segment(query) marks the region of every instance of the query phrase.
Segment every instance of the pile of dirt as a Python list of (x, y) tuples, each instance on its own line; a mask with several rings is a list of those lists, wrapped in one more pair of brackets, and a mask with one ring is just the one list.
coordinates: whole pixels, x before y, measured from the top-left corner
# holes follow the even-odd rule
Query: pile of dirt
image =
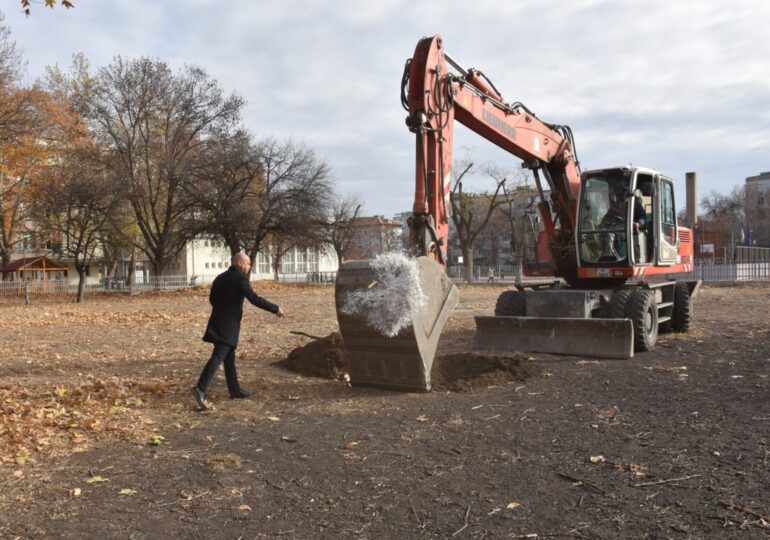
[(343, 346), (343, 341), (339, 332), (335, 332), (321, 339), (315, 339), (307, 344), (291, 351), (286, 359), (274, 364), (292, 371), (307, 376), (313, 376), (341, 380), (346, 372), (346, 363)]
[[(516, 381), (523, 381), (542, 372), (542, 368), (531, 362), (528, 358), (517, 353), (509, 354), (488, 354), (472, 352), (466, 352), (435, 357), (431, 373), (432, 389), (439, 391), (447, 391), (462, 392), (481, 387), (500, 386)], [(301, 375), (343, 380), (347, 367), (342, 338), (339, 332), (335, 332), (325, 337), (316, 339), (291, 351), (286, 359), (274, 364)]]
[(516, 353), (501, 355), (467, 352), (436, 357), (431, 372), (432, 390), (443, 391), (465, 392), (474, 388), (493, 386), (501, 386), (514, 381), (524, 381), (543, 372), (543, 368), (535, 364), (526, 357)]

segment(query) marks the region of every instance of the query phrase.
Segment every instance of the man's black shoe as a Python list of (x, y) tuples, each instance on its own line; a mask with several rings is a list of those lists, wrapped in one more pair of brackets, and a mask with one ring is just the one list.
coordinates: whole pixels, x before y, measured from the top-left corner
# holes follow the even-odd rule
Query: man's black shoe
[(200, 410), (207, 410), (211, 408), (211, 403), (206, 400), (204, 392), (199, 389), (197, 384), (190, 389), (193, 395)]
[(241, 389), (238, 390), (230, 393), (230, 398), (233, 399), (242, 399), (249, 398), (252, 394), (249, 392), (248, 392)]

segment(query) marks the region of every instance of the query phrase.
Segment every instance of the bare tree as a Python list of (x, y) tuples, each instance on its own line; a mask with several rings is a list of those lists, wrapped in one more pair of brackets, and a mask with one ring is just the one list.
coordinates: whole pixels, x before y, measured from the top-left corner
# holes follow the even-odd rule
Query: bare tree
[(729, 194), (722, 194), (712, 190), (707, 196), (703, 197), (700, 204), (704, 211), (704, 217), (708, 219), (724, 222), (734, 222), (741, 223), (745, 218), (745, 200), (746, 194), (744, 185), (738, 185), (733, 188)]
[(38, 172), (36, 181), (32, 187), (31, 208), (36, 224), (41, 227), (52, 237), (56, 251), (65, 258), (71, 258), (79, 277), (77, 303), (83, 300), (88, 267), (92, 263), (105, 226), (118, 200), (112, 185), (105, 180), (104, 160), (100, 158), (100, 149), (95, 145), (78, 107), (79, 95), (71, 91), (73, 85), (61, 85), (50, 79), (46, 98), (41, 104), (44, 111), (45, 123), (41, 134), (44, 139), (45, 159)]
[(323, 242), (333, 248), (340, 264), (345, 260), (346, 253), (350, 246), (355, 234), (354, 221), (359, 215), (363, 206), (358, 197), (354, 195), (349, 195), (342, 197), (336, 197), (331, 207), (331, 214), (321, 227)]
[(740, 238), (742, 231), (747, 219), (746, 204), (746, 194), (744, 185), (734, 186), (729, 194), (723, 194), (713, 191), (701, 199), (700, 205), (704, 211), (703, 217), (705, 222), (710, 222), (711, 227), (721, 230), (728, 236), (736, 240)]
[(81, 302), (84, 296), (87, 271), (94, 258), (99, 241), (99, 232), (103, 230), (116, 200), (108, 184), (102, 177), (96, 161), (89, 156), (78, 152), (61, 161), (51, 169), (52, 181), (40, 186), (35, 195), (33, 210), (37, 222), (41, 225), (58, 240), (57, 250), (63, 257), (71, 258), (79, 277), (77, 297), (76, 301)]
[(324, 242), (324, 234), (323, 223), (328, 214), (328, 209), (331, 203), (329, 195), (331, 187), (319, 178), (312, 175), (304, 180), (308, 183), (296, 191), (290, 190), (288, 204), (284, 205), (280, 212), (279, 226), (270, 235), (270, 241), (274, 248), (274, 262), (275, 278), (278, 279), (278, 268), (285, 254), (294, 248), (306, 249), (310, 248), (321, 249)]
[[(119, 260), (129, 257), (132, 262), (129, 268), (128, 285), (132, 284), (133, 262), (137, 250), (136, 246), (141, 244), (143, 238), (136, 221), (136, 216), (128, 199), (122, 198), (116, 201), (109, 214), (108, 222), (97, 231), (98, 241), (106, 268), (106, 276), (116, 278)], [(85, 118), (90, 114), (94, 100), (95, 82), (87, 59), (82, 53), (74, 54), (69, 70), (65, 73), (57, 66), (47, 67), (43, 85), (52, 96), (57, 96), (60, 101), (65, 101), (72, 113)], [(111, 166), (114, 162), (114, 153), (107, 151), (101, 153), (103, 177), (109, 185), (108, 189), (117, 196), (123, 192), (124, 185), (116, 175), (106, 173), (116, 168)], [(87, 132), (80, 136), (87, 139), (87, 144), (93, 145), (93, 141)], [(92, 151), (91, 159), (100, 159), (96, 153)], [(90, 164), (93, 169), (97, 164)], [(66, 145), (67, 141), (60, 143)]]
[(289, 141), (279, 142), (271, 137), (254, 143), (247, 132), (239, 131), (229, 135), (221, 134), (206, 140), (191, 172), (193, 180), (186, 188), (195, 205), (193, 213), (195, 220), (186, 227), (197, 234), (206, 234), (222, 238), (233, 254), (245, 249), (255, 265), (257, 255), (269, 240), (278, 264), (282, 254), (295, 245), (319, 244), (322, 240), (320, 225), (327, 216), (332, 197), (331, 175), (327, 163), (318, 159), (308, 147)]
[(130, 61), (119, 57), (99, 72), (95, 82), (89, 114), (99, 140), (112, 150), (111, 166), (114, 175), (121, 180), (122, 194), (131, 204), (143, 241), (135, 247), (147, 254), (156, 275), (162, 275), (166, 264), (181, 250), (190, 238), (191, 231), (182, 226), (193, 210), (193, 202), (184, 186), (191, 181), (191, 167), (207, 138), (234, 130), (244, 101), (235, 95), (226, 97), (216, 81), (212, 79), (199, 67), (187, 67), (180, 73), (174, 74), (164, 62), (142, 58)]
[(507, 182), (503, 187), (503, 201), (499, 208), (499, 212), (504, 218), (506, 229), (509, 234), (509, 244), (513, 258), (514, 276), (516, 280), (521, 280), (523, 276), (523, 265), (526, 247), (526, 238), (537, 238), (537, 232), (532, 230), (534, 210), (526, 207), (528, 201), (537, 191), (525, 185), (526, 175), (522, 173), (516, 177), (518, 181), (514, 184)]
[(464, 282), (470, 282), (473, 278), (474, 252), (477, 239), (488, 223), (495, 209), (505, 202), (505, 198), (500, 194), (507, 179), (491, 168), (487, 167), (484, 172), (487, 176), (495, 182), (496, 186), (494, 192), (466, 192), (463, 188), (463, 180), (466, 176), (475, 173), (473, 161), (466, 161), (454, 165), (452, 173), (454, 180), (450, 198), (452, 209), (452, 219), (454, 223), (463, 256), (464, 276)]
[(233, 256), (242, 250), (251, 232), (257, 225), (261, 213), (259, 209), (264, 190), (264, 177), (259, 154), (248, 133), (241, 129), (232, 134), (222, 133), (205, 140), (191, 171), (192, 180), (186, 187), (195, 204), (192, 219), (186, 226), (197, 234), (205, 234), (222, 238)]
[(272, 138), (268, 138), (257, 143), (257, 151), (262, 170), (262, 188), (254, 211), (255, 219), (243, 229), (242, 243), (253, 262), (267, 237), (304, 239), (316, 232), (317, 224), (322, 221), (327, 213), (331, 201), (332, 185), (331, 172), (326, 162), (317, 158), (312, 150), (305, 146), (296, 144), (291, 141), (279, 142)]
[[(137, 253), (136, 245), (140, 244), (142, 240), (142, 235), (137, 225), (135, 215), (128, 201), (120, 198), (111, 209), (107, 223), (98, 232), (99, 243), (107, 270), (107, 274), (113, 280), (117, 279), (118, 263), (127, 259), (130, 261), (125, 278), (127, 284), (130, 288), (134, 283), (134, 270)], [(119, 195), (120, 191), (118, 181), (113, 178), (108, 178), (107, 181), (110, 185), (113, 192)]]
[(21, 134), (29, 132), (30, 122), (27, 114), (30, 96), (29, 90), (24, 88), (20, 84), (24, 69), (24, 64), (21, 54), (11, 36), (10, 31), (4, 23), (4, 16), (0, 11), (0, 142), (16, 140)]

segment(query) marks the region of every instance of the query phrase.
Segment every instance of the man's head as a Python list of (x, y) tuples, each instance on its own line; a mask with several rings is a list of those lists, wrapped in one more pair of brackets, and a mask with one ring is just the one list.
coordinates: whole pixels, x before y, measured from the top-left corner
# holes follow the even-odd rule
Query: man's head
[(244, 252), (239, 252), (232, 257), (231, 264), (237, 268), (245, 274), (248, 275), (251, 267), (251, 263), (249, 258)]

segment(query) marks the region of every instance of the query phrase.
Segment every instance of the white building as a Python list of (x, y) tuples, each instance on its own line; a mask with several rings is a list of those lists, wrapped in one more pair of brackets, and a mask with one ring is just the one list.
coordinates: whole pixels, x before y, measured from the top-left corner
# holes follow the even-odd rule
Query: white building
[[(215, 277), (226, 270), (230, 265), (231, 256), (229, 248), (220, 240), (201, 237), (187, 244), (177, 256), (167, 264), (164, 274), (167, 279), (200, 284), (211, 283)], [(283, 255), (278, 267), (279, 280), (294, 281), (332, 282), (339, 266), (335, 252), (331, 247), (326, 249), (294, 247)], [(50, 272), (36, 273), (25, 269), (25, 279), (44, 280), (54, 279), (67, 281), (70, 286), (77, 285), (79, 277), (71, 260), (56, 258), (51, 249), (38, 245), (33, 246), (31, 241), (25, 238), (17, 245), (10, 262), (46, 256), (54, 259), (67, 270), (58, 270), (55, 279)], [(275, 253), (271, 246), (267, 246), (258, 255), (252, 267), (250, 279), (254, 281), (275, 279), (274, 263)], [(134, 284), (143, 284), (153, 282), (152, 266), (142, 253), (138, 252), (134, 265)], [(106, 268), (99, 251), (87, 270), (86, 285), (98, 285), (104, 282)], [(118, 285), (125, 283), (129, 273), (130, 259), (123, 257), (117, 262), (115, 281)], [(14, 280), (13, 270), (9, 269), (5, 276), (6, 280)]]
[[(221, 240), (202, 237), (188, 243), (174, 260), (168, 264), (165, 274), (171, 276), (184, 276), (199, 283), (210, 283), (218, 275), (226, 270), (230, 265), (231, 256), (229, 248)], [(294, 247), (282, 256), (278, 268), (279, 279), (289, 281), (304, 281), (331, 280), (339, 265), (333, 249), (321, 249), (309, 247)], [(274, 267), (275, 253), (271, 246), (265, 246), (262, 252), (258, 253), (251, 270), (251, 280), (275, 279)]]

